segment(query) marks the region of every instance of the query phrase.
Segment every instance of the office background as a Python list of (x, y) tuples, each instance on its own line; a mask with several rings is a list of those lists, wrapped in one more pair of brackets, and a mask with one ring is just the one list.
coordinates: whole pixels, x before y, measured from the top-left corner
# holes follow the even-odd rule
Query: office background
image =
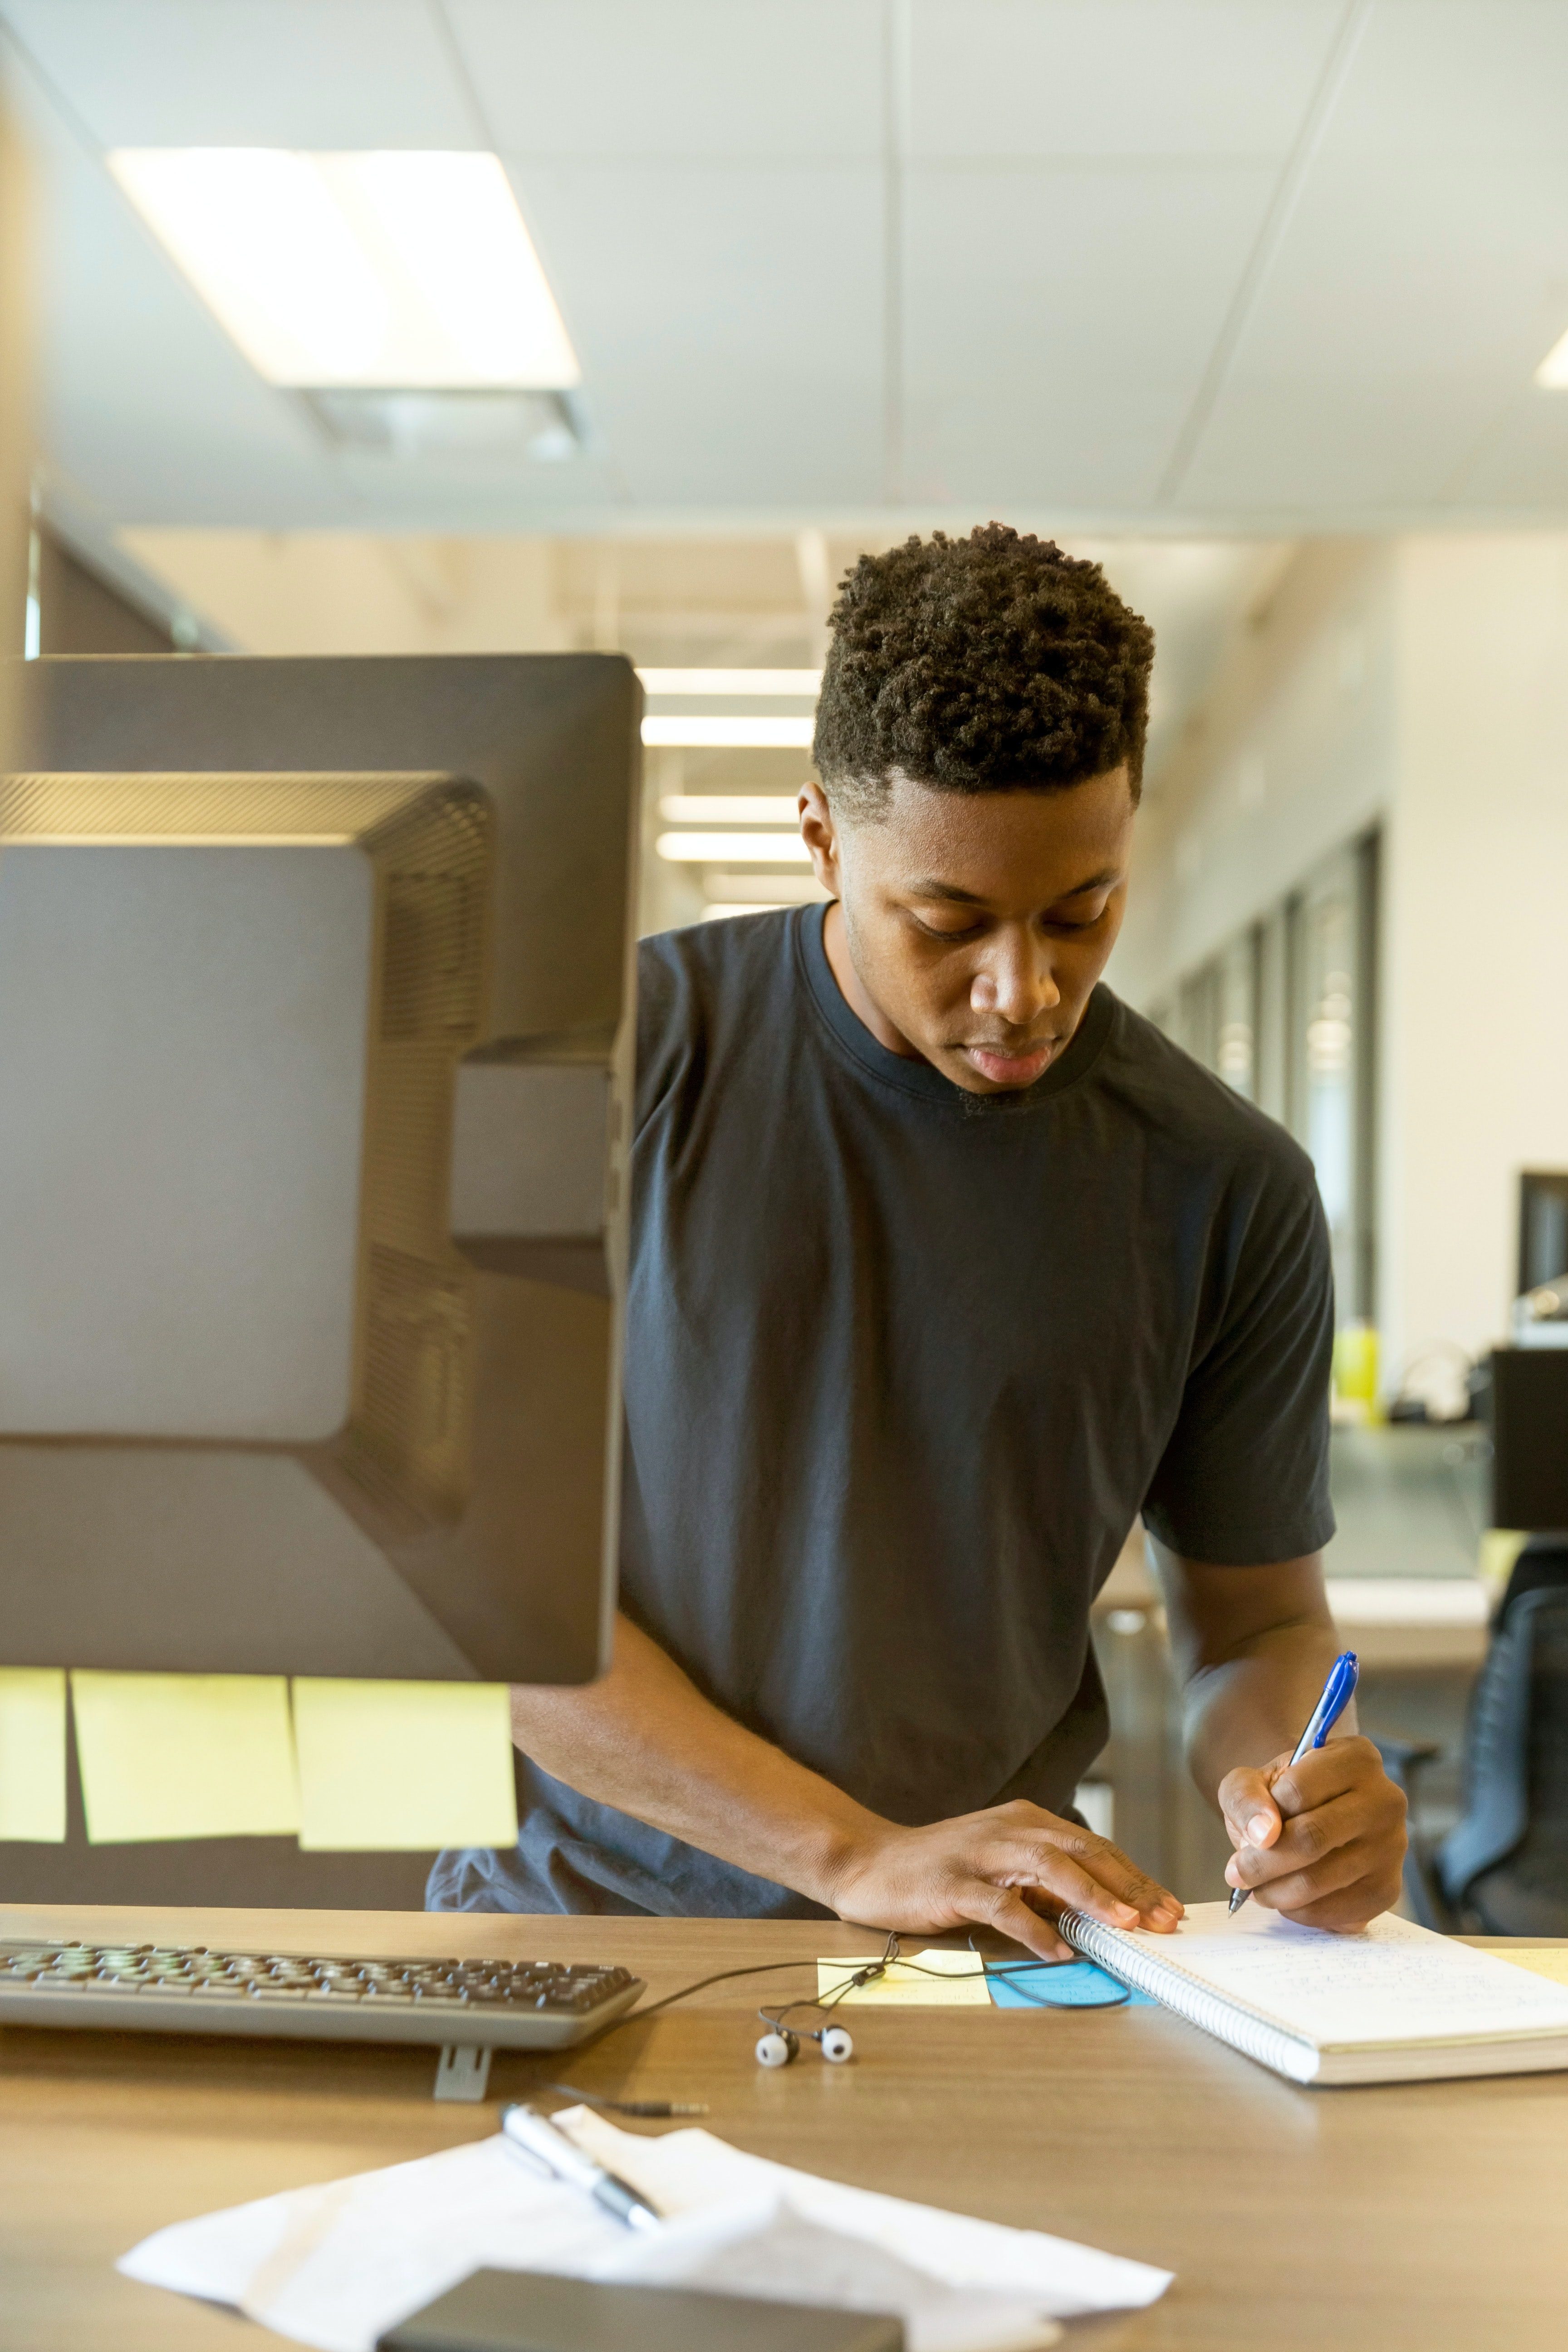
[[(1436, 1413), (1462, 1402), (1465, 1367), (1503, 1331), (1518, 1281), (1520, 1172), (1568, 1169), (1560, 1022), (1567, 981), (1568, 396), (1551, 357), (1568, 327), (1568, 14), (1525, 0), (4, 0), (5, 99), (29, 160), (31, 231), (9, 207), (4, 266), (32, 254), (34, 461), (11, 467), (8, 640), (33, 651), (302, 653), (624, 648), (649, 685), (643, 928), (816, 895), (782, 813), (807, 769), (811, 688), (836, 580), (859, 550), (998, 516), (1098, 557), (1161, 642), (1135, 891), (1111, 982), (1312, 1151), (1331, 1219), (1343, 1325), (1335, 1579), (1411, 1588), (1364, 1636), (1384, 1721), (1438, 1732), (1451, 1757), (1482, 1636), (1483, 1466), (1473, 1432), (1362, 1425), (1405, 1391)], [(215, 148), (500, 155), (570, 339), (570, 383), (316, 393), (267, 381), (227, 334), (127, 194), (125, 155)], [(1119, 1832), (1157, 1869), (1208, 1850), (1173, 1761), (1157, 1607), (1131, 1554), (1100, 1619), (1119, 1724), (1106, 1774)], [(121, 1853), (125, 1891), (163, 1892), (147, 1877), (222, 1860)], [(362, 1865), (367, 1899), (416, 1874), (387, 1859)]]

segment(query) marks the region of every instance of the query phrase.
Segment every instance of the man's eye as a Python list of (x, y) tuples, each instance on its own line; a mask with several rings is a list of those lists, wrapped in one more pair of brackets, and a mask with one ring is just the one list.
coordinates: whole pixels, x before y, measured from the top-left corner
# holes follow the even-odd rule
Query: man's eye
[(982, 927), (978, 921), (944, 925), (930, 921), (921, 916), (915, 916), (914, 919), (918, 927), (930, 938), (944, 941), (961, 940), (974, 935)]

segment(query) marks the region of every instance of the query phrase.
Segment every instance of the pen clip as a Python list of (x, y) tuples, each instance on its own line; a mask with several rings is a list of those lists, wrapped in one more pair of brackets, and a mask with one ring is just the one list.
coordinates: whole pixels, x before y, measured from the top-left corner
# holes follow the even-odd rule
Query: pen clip
[(561, 2176), (549, 2164), (539, 2151), (503, 2129), (501, 2135), (506, 2151), (511, 2157), (520, 2160), (539, 2178), (548, 2179), (559, 2179)]
[(1354, 1652), (1345, 1652), (1337, 1659), (1331, 1670), (1317, 1711), (1317, 1722), (1311, 1744), (1314, 1748), (1321, 1748), (1353, 1695), (1359, 1677), (1359, 1661)]

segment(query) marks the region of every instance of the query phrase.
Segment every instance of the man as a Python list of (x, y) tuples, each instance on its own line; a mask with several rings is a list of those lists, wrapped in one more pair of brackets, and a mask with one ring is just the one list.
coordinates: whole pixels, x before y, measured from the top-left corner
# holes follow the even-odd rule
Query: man
[(528, 1812), (516, 1854), (444, 1856), (432, 1881), (433, 1904), (520, 1909), (822, 1916), (923, 1934), (984, 1922), (1049, 1959), (1068, 1953), (1052, 1920), (1068, 1905), (1117, 1924), (1173, 1929), (1183, 1906), (1070, 1813), (1073, 1790), (1108, 1732), (1088, 1612), (1137, 1512), (1153, 1536), (1185, 1697), (1189, 1761), (1232, 1837), (1228, 1880), (1305, 1923), (1353, 1927), (1394, 1902), (1404, 1853), (1403, 1802), (1349, 1718), (1325, 1750), (1284, 1769), (1338, 1646), (1322, 1591), (1331, 1297), (1326, 1235), (1310, 1163), (1281, 1130), (1200, 1069), (1099, 982), (1123, 915), (1153, 639), (1092, 565), (995, 525), (860, 560), (837, 607), (801, 827), (832, 904), (703, 926), (643, 942), (628, 1338), (623, 1599), (612, 1672), (593, 1686), (513, 1694)]

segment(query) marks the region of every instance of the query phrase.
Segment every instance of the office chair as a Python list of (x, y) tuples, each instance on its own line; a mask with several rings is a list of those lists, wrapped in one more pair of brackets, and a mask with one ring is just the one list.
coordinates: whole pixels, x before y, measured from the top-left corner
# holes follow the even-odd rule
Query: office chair
[(1460, 1819), (1434, 1849), (1415, 1828), (1420, 1767), (1438, 1751), (1430, 1746), (1378, 1738), (1386, 1770), (1410, 1799), (1413, 1827), (1405, 1870), (1405, 1890), (1415, 1918), (1435, 1930), (1502, 1936), (1568, 1937), (1568, 1534), (1534, 1535), (1521, 1551), (1493, 1621), (1491, 1642), (1473, 1694), (1466, 1736)]

